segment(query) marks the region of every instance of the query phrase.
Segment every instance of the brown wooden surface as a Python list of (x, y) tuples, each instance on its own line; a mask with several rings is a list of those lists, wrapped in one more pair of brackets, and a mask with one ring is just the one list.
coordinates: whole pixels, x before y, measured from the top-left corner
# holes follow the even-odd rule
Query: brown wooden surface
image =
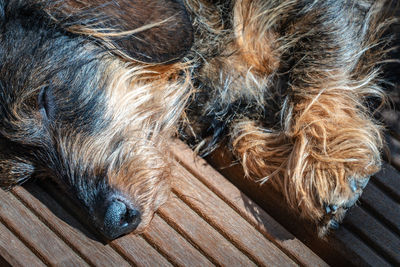
[(357, 205), (349, 211), (341, 228), (332, 234), (326, 240), (318, 239), (313, 225), (298, 218), (293, 211), (288, 209), (282, 196), (267, 184), (262, 186), (250, 182), (245, 179), (241, 167), (237, 164), (232, 164), (232, 158), (230, 154), (221, 149), (207, 158), (208, 162), (253, 200), (282, 225), (327, 262), (332, 265), (339, 266), (353, 265), (358, 266), (400, 266), (400, 125), (400, 112), (393, 110), (389, 110), (384, 113), (383, 117), (387, 124), (387, 151), (384, 157), (386, 161), (381, 171), (372, 177)]
[[(294, 236), (279, 224), (269, 215), (236, 187), (229, 182), (225, 178), (202, 159), (194, 156), (193, 152), (188, 149), (182, 142), (176, 141), (171, 147), (172, 152), (182, 166), (193, 175), (197, 177), (202, 184), (210, 190), (217, 196), (225, 201), (225, 203), (242, 216), (245, 220), (259, 231), (278, 247), (297, 262), (302, 265), (307, 266), (326, 266), (324, 262)], [(215, 212), (214, 216), (219, 214)], [(203, 197), (208, 199), (208, 196)]]
[(172, 179), (173, 189), (170, 199), (156, 214), (149, 228), (141, 235), (128, 235), (107, 243), (91, 228), (83, 218), (82, 211), (51, 183), (40, 181), (32, 182), (16, 187), (9, 192), (0, 191), (0, 264), (8, 263), (14, 266), (159, 266), (316, 266), (328, 266), (325, 262), (257, 205), (248, 198), (203, 160), (195, 156), (191, 150), (180, 141), (172, 141), (171, 146), (171, 153), (176, 160), (176, 165)]
[[(222, 150), (207, 158), (211, 165), (197, 156), (184, 144), (177, 140), (171, 141), (171, 154), (176, 163), (172, 177), (172, 193), (169, 201), (159, 209), (148, 229), (141, 235), (128, 235), (107, 243), (86, 222), (82, 211), (51, 183), (39, 181), (16, 187), (9, 192), (0, 191), (0, 266), (10, 265), (16, 266), (216, 266), (325, 266), (329, 264), (335, 266), (400, 266), (400, 135), (396, 134), (396, 126), (388, 125), (388, 151), (383, 169), (372, 178), (356, 207), (350, 210), (341, 228), (324, 240), (317, 237), (313, 226), (299, 219), (287, 206), (279, 193), (267, 185), (261, 186), (244, 179), (240, 166), (231, 164), (231, 156)], [(397, 115), (385, 113), (387, 121)]]

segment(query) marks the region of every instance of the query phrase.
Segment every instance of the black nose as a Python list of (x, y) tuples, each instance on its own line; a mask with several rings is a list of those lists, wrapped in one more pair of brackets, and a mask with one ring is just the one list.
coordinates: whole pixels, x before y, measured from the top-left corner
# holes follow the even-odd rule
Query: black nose
[(106, 207), (104, 218), (103, 234), (109, 239), (114, 239), (118, 237), (128, 233), (136, 229), (140, 222), (140, 212), (132, 207), (130, 205), (119, 199), (111, 199)]

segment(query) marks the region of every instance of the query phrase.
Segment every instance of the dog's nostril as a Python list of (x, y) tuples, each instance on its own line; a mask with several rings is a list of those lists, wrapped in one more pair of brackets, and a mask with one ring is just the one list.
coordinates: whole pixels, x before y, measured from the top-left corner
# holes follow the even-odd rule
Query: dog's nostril
[(140, 212), (126, 204), (125, 202), (118, 199), (113, 199), (109, 204), (106, 210), (104, 218), (104, 233), (108, 238), (113, 239), (130, 232), (137, 228), (137, 227), (140, 222)]
[(140, 220), (140, 214), (138, 210), (134, 209), (127, 209), (125, 216), (121, 221), (124, 225), (122, 226), (126, 226), (138, 220)]
[(127, 211), (127, 209), (126, 204), (121, 201), (117, 200), (111, 202), (106, 211), (104, 222), (106, 226), (107, 225), (111, 226), (113, 225), (118, 226), (120, 225), (120, 221), (122, 221), (126, 215)]

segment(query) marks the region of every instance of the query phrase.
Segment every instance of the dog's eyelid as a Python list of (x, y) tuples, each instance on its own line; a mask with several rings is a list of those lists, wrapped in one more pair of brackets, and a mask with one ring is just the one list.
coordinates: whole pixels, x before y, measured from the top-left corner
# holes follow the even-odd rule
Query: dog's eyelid
[(53, 94), (52, 94), (49, 86), (43, 86), (40, 90), (38, 97), (38, 104), (39, 110), (42, 116), (48, 120), (52, 120), (54, 117), (55, 103)]

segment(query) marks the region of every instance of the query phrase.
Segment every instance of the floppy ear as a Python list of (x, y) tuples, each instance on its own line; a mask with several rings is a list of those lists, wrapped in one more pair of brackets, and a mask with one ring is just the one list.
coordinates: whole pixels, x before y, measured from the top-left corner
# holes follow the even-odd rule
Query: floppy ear
[(169, 63), (178, 60), (185, 55), (192, 45), (193, 41), (193, 29), (184, 5), (180, 0), (65, 0), (61, 1), (51, 1), (46, 8), (47, 12), (68, 31), (93, 37), (104, 45), (120, 55), (129, 59), (149, 63)]

